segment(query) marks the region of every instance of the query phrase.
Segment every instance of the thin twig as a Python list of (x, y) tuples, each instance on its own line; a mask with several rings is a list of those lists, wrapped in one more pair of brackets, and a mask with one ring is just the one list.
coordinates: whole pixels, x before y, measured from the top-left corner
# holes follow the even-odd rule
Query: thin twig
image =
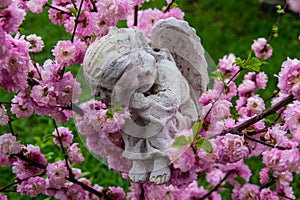
[(80, 6), (76, 17), (75, 20), (75, 24), (74, 29), (72, 35), (71, 42), (74, 42), (74, 39), (77, 27), (79, 23), (79, 19), (81, 12), (84, 0), (81, 0)]
[(170, 9), (172, 5), (175, 1), (176, 0), (172, 0), (170, 4), (168, 4), (168, 5), (164, 11), (164, 13), (168, 12)]
[(62, 10), (47, 3), (46, 6), (48, 6), (48, 7), (56, 10), (61, 12), (62, 14), (66, 14), (70, 16), (73, 16), (72, 13), (68, 12)]
[(90, 0), (91, 3), (93, 7), (93, 11), (92, 9), (91, 12), (98, 12), (95, 2), (92, 0)]
[(228, 172), (227, 173), (223, 179), (215, 186), (206, 194), (202, 197), (200, 198), (199, 199), (199, 200), (203, 200), (208, 197), (215, 191), (219, 188), (222, 183), (228, 178), (230, 174), (234, 172), (234, 170), (232, 170)]
[(138, 11), (139, 9), (137, 4), (135, 7), (134, 5), (134, 22), (133, 26), (137, 26), (138, 24)]
[(74, 175), (73, 175), (71, 167), (69, 165), (68, 157), (69, 157), (67, 153), (64, 148), (63, 144), (62, 143), (62, 138), (58, 130), (58, 127), (54, 119), (52, 117), (52, 120), (54, 124), (57, 135), (57, 139), (58, 139), (60, 147), (64, 157), (67, 169), (69, 173), (69, 177), (72, 178), (74, 178)]

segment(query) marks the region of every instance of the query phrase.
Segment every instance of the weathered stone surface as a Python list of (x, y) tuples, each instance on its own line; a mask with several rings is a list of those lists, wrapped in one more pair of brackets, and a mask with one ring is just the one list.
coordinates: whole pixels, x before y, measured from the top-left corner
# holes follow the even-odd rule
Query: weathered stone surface
[(181, 130), (190, 128), (193, 121), (196, 121), (201, 111), (197, 103), (197, 99), (206, 88), (208, 81), (207, 66), (204, 56), (204, 50), (196, 33), (186, 22), (170, 18), (158, 22), (153, 29), (151, 41), (149, 43), (144, 33), (138, 30), (110, 28), (109, 34), (94, 42), (88, 49), (83, 63), (84, 75), (94, 94), (114, 102), (119, 102), (130, 109), (132, 115), (130, 120), (126, 121), (122, 128), (122, 136), (125, 143), (124, 157), (133, 160), (133, 166), (129, 173), (131, 180), (137, 182), (144, 182), (149, 181), (159, 184), (167, 183), (170, 178), (169, 160), (166, 153), (174, 134)]

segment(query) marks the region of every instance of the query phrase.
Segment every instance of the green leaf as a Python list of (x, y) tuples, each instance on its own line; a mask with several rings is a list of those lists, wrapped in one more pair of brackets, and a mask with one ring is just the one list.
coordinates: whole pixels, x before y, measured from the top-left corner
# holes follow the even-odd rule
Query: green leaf
[(277, 5), (276, 7), (277, 9), (277, 13), (280, 14), (284, 14), (285, 12), (281, 5)]
[(114, 114), (114, 110), (113, 109), (109, 109), (106, 113), (107, 118), (112, 119), (113, 119)]
[(244, 185), (246, 182), (247, 181), (243, 178), (239, 176), (237, 177), (236, 177), (233, 179), (242, 185)]
[(224, 82), (224, 78), (225, 80), (224, 75), (222, 72), (218, 71), (214, 71), (213, 73), (212, 71), (212, 75), (211, 78), (215, 80), (222, 80), (220, 81)]
[(55, 136), (51, 134), (48, 134), (44, 136), (42, 140), (43, 142), (44, 143), (48, 141), (53, 139)]
[(175, 139), (172, 145), (172, 147), (178, 148), (190, 145), (192, 143), (193, 139), (193, 137), (191, 136), (185, 137), (187, 136), (180, 135), (180, 136), (173, 138)]
[(209, 153), (213, 152), (212, 151), (212, 145), (208, 139), (206, 138), (200, 137), (198, 141), (196, 142), (196, 146), (203, 149), (204, 150)]
[(278, 26), (275, 26), (275, 24), (272, 28), (272, 32), (274, 37), (277, 38), (278, 36)]
[(199, 121), (194, 123), (192, 128), (193, 134), (194, 139), (196, 137), (197, 137), (202, 128), (204, 121), (203, 119)]
[(74, 15), (73, 16), (77, 17), (77, 11), (74, 7), (71, 7), (67, 9), (71, 11), (70, 12)]

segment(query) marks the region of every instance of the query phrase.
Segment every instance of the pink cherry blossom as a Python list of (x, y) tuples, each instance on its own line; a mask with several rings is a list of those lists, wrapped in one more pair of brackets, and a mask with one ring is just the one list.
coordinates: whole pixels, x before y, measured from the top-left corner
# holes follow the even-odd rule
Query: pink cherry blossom
[(13, 1), (11, 0), (2, 0), (0, 3), (0, 8), (2, 8), (7, 6)]
[(60, 141), (63, 147), (64, 146), (69, 146), (71, 143), (73, 139), (73, 135), (71, 131), (66, 127), (58, 127), (56, 131), (55, 129), (52, 134), (53, 136), (54, 134), (55, 138), (53, 140), (56, 145), (60, 146)]
[(36, 53), (42, 51), (43, 47), (44, 47), (44, 43), (41, 37), (36, 35), (37, 34), (31, 34), (27, 36), (26, 37), (26, 42), (27, 40), (30, 44), (29, 49), (30, 52)]
[(17, 192), (19, 192), (23, 195), (30, 195), (30, 197), (36, 197), (40, 194), (45, 193), (46, 184), (46, 180), (44, 178), (40, 177), (36, 176), (38, 177), (32, 177), (27, 180), (23, 181), (19, 186), (18, 185)]
[(26, 12), (22, 9), (18, 8), (17, 3), (18, 2), (12, 2), (8, 7), (1, 11), (0, 16), (1, 16), (0, 21), (0, 27), (2, 27), (2, 29), (8, 33), (16, 33), (18, 28), (24, 19), (26, 14)]
[(243, 200), (248, 199), (259, 200), (260, 193), (259, 188), (257, 185), (252, 185), (254, 184), (245, 183), (241, 188), (237, 187), (234, 188), (232, 198), (234, 200)]
[[(59, 25), (63, 25), (70, 17), (70, 15), (66, 14), (66, 13), (70, 13), (70, 12), (67, 8), (63, 6), (55, 5), (56, 6), (59, 10), (55, 9), (51, 8), (48, 10), (49, 18), (53, 24)], [(61, 10), (65, 12), (65, 13), (63, 13), (60, 11), (58, 11)], [(54, 1), (52, 1), (53, 6), (54, 5)]]
[(26, 5), (31, 12), (36, 13), (41, 13), (43, 11), (43, 7), (44, 7), (48, 0), (30, 0), (26, 2)]
[(300, 2), (296, 0), (287, 0), (287, 2), (289, 6), (290, 10), (291, 10), (296, 13), (300, 13)]
[(2, 193), (0, 193), (0, 200), (8, 200), (7, 196)]
[(244, 79), (242, 83), (239, 85), (238, 90), (239, 95), (244, 97), (248, 97), (253, 95), (255, 87), (255, 82), (254, 82), (250, 80)]
[(287, 60), (282, 63), (282, 67), (278, 77), (278, 86), (281, 90), (283, 92), (287, 94), (291, 94), (298, 95), (295, 97), (299, 98), (297, 90), (300, 83), (300, 61), (297, 59), (292, 59), (288, 58)]
[(7, 133), (5, 134), (0, 136), (0, 148), (4, 153), (9, 154), (15, 154), (19, 153), (22, 149), (23, 146), (21, 145), (19, 141), (17, 141), (15, 135), (14, 137), (11, 133)]
[(260, 178), (260, 183), (263, 184), (267, 184), (269, 181), (269, 175), (270, 169), (266, 167), (264, 168), (262, 168), (259, 174)]
[[(19, 159), (17, 159), (13, 164), (13, 171), (17, 176), (20, 179), (25, 179), (35, 175), (36, 174), (42, 171), (42, 169), (34, 166), (25, 161), (23, 161)], [(44, 155), (40, 152), (40, 148), (38, 146), (28, 145), (23, 151), (25, 157), (29, 158), (29, 159), (35, 161), (33, 162), (39, 163), (42, 165), (46, 166), (47, 163)]]
[(251, 44), (251, 49), (254, 51), (255, 55), (257, 58), (266, 60), (271, 57), (273, 49), (272, 48), (268, 43), (267, 45), (267, 40), (264, 38), (258, 38), (256, 41), (255, 39), (252, 45)]
[(237, 74), (237, 73), (240, 69), (240, 67), (234, 64), (233, 64), (236, 60), (236, 59), (235, 55), (231, 53), (232, 54), (226, 55), (221, 59), (219, 59), (219, 68), (220, 72), (222, 72), (225, 76), (226, 80), (231, 80), (229, 79), (233, 78), (234, 81), (237, 77), (236, 75), (234, 78), (232, 77)]
[(280, 200), (277, 193), (274, 191), (272, 191), (268, 188), (263, 188), (260, 193), (260, 199), (267, 200)]
[(58, 189), (62, 187), (65, 183), (68, 176), (68, 171), (65, 164), (65, 161), (61, 160), (54, 163), (49, 163), (46, 169), (47, 169), (47, 171), (46, 173), (49, 179), (50, 188), (51, 187), (56, 188)]
[(293, 141), (300, 143), (300, 121), (299, 123), (300, 115), (300, 102), (298, 101), (296, 101), (296, 102), (288, 106), (288, 107), (284, 112), (286, 123), (289, 129), (292, 133), (293, 137)]
[(75, 61), (78, 54), (76, 47), (71, 41), (67, 40), (68, 41), (59, 41), (55, 47), (52, 51), (53, 55), (54, 55), (56, 60), (58, 64), (60, 64), (64, 66), (71, 66), (75, 64)]
[(80, 149), (79, 149), (77, 145), (79, 144), (77, 143), (72, 144), (69, 148), (68, 146), (68, 151), (69, 157), (71, 162), (76, 162), (74, 163), (81, 164), (84, 160), (84, 158), (82, 154)]
[(216, 141), (216, 152), (218, 152), (219, 158), (218, 162), (223, 164), (236, 162), (242, 159), (246, 159), (249, 154), (249, 152), (248, 147), (244, 146), (244, 141), (243, 137), (237, 135), (229, 134), (224, 135), (226, 136), (221, 136), (217, 137)]
[(2, 125), (2, 126), (7, 124), (9, 121), (9, 117), (7, 113), (7, 111), (5, 107), (6, 106), (0, 105), (0, 125)]

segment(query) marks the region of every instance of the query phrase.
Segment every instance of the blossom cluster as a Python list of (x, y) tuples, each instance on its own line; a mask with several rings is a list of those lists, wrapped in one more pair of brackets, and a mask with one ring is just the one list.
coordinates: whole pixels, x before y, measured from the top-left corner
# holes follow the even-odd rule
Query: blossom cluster
[(107, 158), (109, 167), (114, 169), (118, 171), (122, 171), (128, 172), (131, 165), (130, 161), (122, 157), (122, 153), (124, 149), (124, 143), (120, 133), (121, 129), (121, 126), (130, 115), (130, 114), (126, 109), (121, 112), (116, 112), (111, 109), (107, 108), (105, 104), (99, 101), (91, 100), (81, 104), (80, 108), (85, 111), (83, 116), (78, 115), (76, 118), (76, 125), (79, 131), (86, 139), (86, 143), (89, 150), (96, 154)]

